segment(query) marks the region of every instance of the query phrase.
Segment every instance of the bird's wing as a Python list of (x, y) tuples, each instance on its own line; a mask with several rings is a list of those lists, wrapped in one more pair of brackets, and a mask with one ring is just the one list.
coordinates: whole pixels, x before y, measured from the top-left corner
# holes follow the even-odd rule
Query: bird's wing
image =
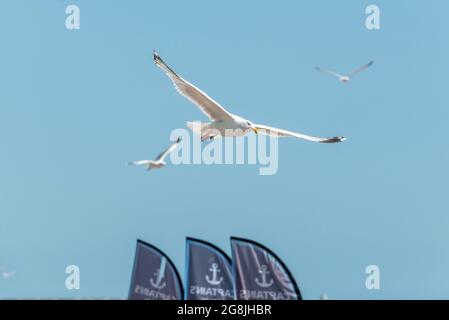
[(324, 143), (332, 143), (341, 142), (347, 139), (346, 138), (337, 136), (335, 137), (323, 138), (319, 137), (309, 136), (304, 134), (292, 132), (287, 130), (270, 127), (269, 126), (256, 124), (255, 126), (259, 133), (271, 136), (284, 137), (295, 137), (300, 139), (304, 139), (310, 141)]
[(315, 67), (316, 70), (321, 72), (329, 74), (335, 76), (339, 78), (343, 76), (342, 75), (331, 70), (325, 69), (319, 67)]
[(229, 120), (233, 119), (232, 115), (227, 111), (219, 104), (210, 97), (205, 93), (198, 88), (182, 78), (173, 71), (161, 58), (154, 50), (153, 55), (154, 63), (162, 69), (173, 82), (178, 92), (192, 102), (198, 106), (201, 110), (209, 119), (213, 121), (222, 120)]
[(156, 157), (155, 161), (163, 161), (166, 156), (175, 149), (180, 142), (181, 140), (179, 137), (177, 141), (176, 141), (167, 148), (166, 150), (161, 153)]
[(150, 160), (140, 160), (136, 161), (128, 162), (128, 165), (145, 165), (151, 162)]
[(349, 73), (348, 76), (352, 76), (366, 69), (371, 66), (374, 62), (375, 61), (370, 61), (370, 62), (362, 66), (361, 66), (354, 70)]

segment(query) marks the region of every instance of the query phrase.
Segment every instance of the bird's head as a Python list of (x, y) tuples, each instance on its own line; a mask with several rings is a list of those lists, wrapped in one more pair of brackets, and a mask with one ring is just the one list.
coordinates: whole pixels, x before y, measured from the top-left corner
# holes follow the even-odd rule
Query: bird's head
[(258, 134), (258, 130), (256, 126), (251, 122), (250, 121), (245, 119), (241, 119), (240, 124), (245, 130), (251, 130), (256, 134)]

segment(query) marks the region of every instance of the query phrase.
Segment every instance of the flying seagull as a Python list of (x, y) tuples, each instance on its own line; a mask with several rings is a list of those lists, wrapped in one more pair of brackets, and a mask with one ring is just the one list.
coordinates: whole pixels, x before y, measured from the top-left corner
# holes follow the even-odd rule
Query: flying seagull
[(342, 75), (338, 73), (331, 70), (324, 69), (319, 67), (316, 67), (316, 70), (325, 73), (335, 76), (343, 83), (347, 83), (349, 82), (351, 77), (360, 72), (366, 69), (371, 66), (374, 62), (375, 61), (370, 61), (370, 62), (352, 71), (347, 75)]
[(144, 166), (146, 169), (148, 171), (154, 168), (158, 169), (164, 167), (166, 164), (165, 160), (164, 162), (165, 157), (175, 149), (181, 141), (181, 137), (177, 137), (179, 138), (167, 148), (167, 149), (157, 156), (155, 160), (141, 160), (130, 162), (129, 161), (128, 165), (135, 165)]
[(15, 274), (15, 272), (11, 271), (4, 271), (2, 274), (2, 275), (4, 279), (8, 279), (14, 276)]
[(0, 267), (0, 271), (3, 278), (4, 279), (8, 279), (14, 276), (15, 274), (15, 272), (13, 271), (7, 271), (5, 267), (1, 266)]
[(216, 136), (242, 136), (251, 131), (271, 136), (286, 137), (294, 137), (314, 142), (329, 143), (341, 142), (347, 138), (337, 136), (337, 137), (324, 138), (311, 136), (282, 129), (275, 128), (264, 125), (254, 124), (250, 121), (229, 112), (218, 103), (198, 88), (185, 80), (170, 68), (161, 58), (156, 51), (153, 51), (153, 59), (155, 64), (162, 69), (173, 82), (175, 87), (179, 93), (199, 107), (204, 114), (209, 118), (211, 122), (203, 123), (197, 129), (193, 122), (188, 122), (187, 125), (190, 129), (201, 136), (201, 140), (213, 139)]

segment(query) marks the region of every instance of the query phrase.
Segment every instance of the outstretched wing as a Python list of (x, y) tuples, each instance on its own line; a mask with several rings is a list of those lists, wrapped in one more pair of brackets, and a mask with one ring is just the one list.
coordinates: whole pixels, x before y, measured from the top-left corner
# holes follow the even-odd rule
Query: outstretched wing
[(146, 165), (151, 163), (153, 161), (149, 160), (137, 160), (139, 161), (134, 161), (128, 162), (128, 165)]
[(366, 69), (371, 66), (374, 62), (375, 61), (370, 61), (370, 62), (352, 71), (348, 74), (348, 76), (352, 76)]
[(177, 147), (177, 146), (181, 141), (181, 137), (178, 137), (177, 141), (176, 141), (172, 144), (164, 151), (157, 156), (155, 160), (156, 161), (163, 161), (165, 157)]
[(314, 142), (327, 143), (335, 143), (344, 141), (347, 138), (338, 136), (334, 137), (324, 138), (311, 136), (307, 135), (286, 130), (271, 127), (263, 125), (256, 124), (255, 126), (259, 133), (271, 136), (284, 137), (294, 137)]
[(331, 70), (325, 69), (319, 67), (315, 67), (316, 70), (321, 72), (329, 74), (338, 77), (336, 78), (341, 78), (342, 76), (342, 75)]
[(209, 119), (213, 121), (222, 120), (228, 120), (233, 119), (232, 115), (227, 111), (219, 104), (210, 97), (205, 93), (175, 73), (161, 58), (154, 50), (153, 52), (153, 59), (155, 64), (162, 69), (173, 82), (178, 92), (192, 102), (198, 106), (201, 110)]

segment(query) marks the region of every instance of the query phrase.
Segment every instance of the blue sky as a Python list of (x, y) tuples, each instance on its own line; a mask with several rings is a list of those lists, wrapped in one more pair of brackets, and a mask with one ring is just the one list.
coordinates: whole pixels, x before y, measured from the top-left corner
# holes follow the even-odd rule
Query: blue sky
[[(282, 258), (294, 275), (305, 299), (317, 299), (322, 292), (335, 299), (448, 298), (449, 225), (447, 192), (449, 177), (447, 78), (449, 49), (446, 20), (449, 3), (442, 1), (285, 1), (281, 2), (131, 1), (7, 1), (2, 4), (0, 32), (2, 36), (0, 94), (0, 263), (17, 274), (8, 280), (0, 279), (0, 298), (30, 297), (127, 297), (137, 237), (164, 249), (184, 275), (184, 249), (186, 235), (213, 242), (229, 253), (231, 235), (250, 238), (267, 245)], [(151, 61), (153, 48), (177, 71), (233, 112), (257, 122), (316, 135), (345, 135), (349, 140), (341, 144), (325, 145), (291, 139), (279, 140), (279, 170), (275, 176), (260, 176), (256, 165), (195, 165), (173, 166), (149, 173), (125, 166), (126, 161), (154, 156), (167, 146), (171, 129), (183, 127), (187, 120), (206, 120), (196, 107), (178, 95), (167, 78)], [(345, 72), (372, 59), (376, 64), (346, 85), (314, 70), (315, 64)], [(371, 32), (364, 27), (366, 5), (375, 4), (381, 8), (381, 30)], [(81, 11), (81, 30), (70, 31), (65, 28), (65, 6), (77, 3)], [(77, 264), (81, 271), (81, 290), (71, 292), (65, 288), (65, 266)], [(381, 269), (381, 290), (366, 290), (364, 269), (373, 263)]]

